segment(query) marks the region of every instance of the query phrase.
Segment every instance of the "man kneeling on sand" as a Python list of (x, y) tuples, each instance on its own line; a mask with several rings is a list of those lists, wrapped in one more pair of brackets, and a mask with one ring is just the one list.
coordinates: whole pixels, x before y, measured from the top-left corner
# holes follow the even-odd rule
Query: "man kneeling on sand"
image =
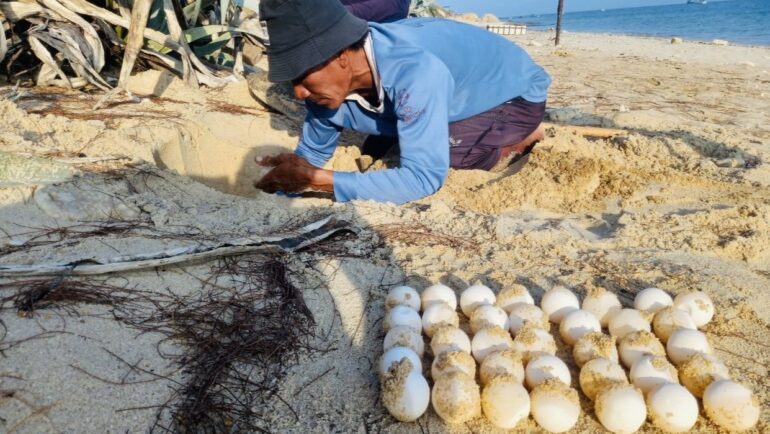
[[(260, 18), (265, 21), (269, 38), (267, 50), (269, 68), (268, 79), (275, 82), (292, 81), (295, 97), (305, 101), (308, 110), (300, 140), (295, 152), (260, 158), (257, 163), (274, 168), (254, 184), (266, 192), (291, 192), (314, 191), (333, 192), (337, 201), (364, 199), (402, 203), (433, 194), (443, 185), (450, 167), (461, 169), (500, 170), (515, 162), (521, 165), (536, 142), (542, 138), (546, 95), (551, 78), (522, 49), (505, 39), (480, 28), (448, 20), (413, 18), (386, 24), (368, 23), (348, 13), (338, 0), (263, 0), (260, 4)], [(399, 147), (400, 167), (362, 173), (323, 170), (323, 165), (333, 156), (341, 131), (346, 128), (369, 134), (363, 151), (381, 155), (396, 143)]]

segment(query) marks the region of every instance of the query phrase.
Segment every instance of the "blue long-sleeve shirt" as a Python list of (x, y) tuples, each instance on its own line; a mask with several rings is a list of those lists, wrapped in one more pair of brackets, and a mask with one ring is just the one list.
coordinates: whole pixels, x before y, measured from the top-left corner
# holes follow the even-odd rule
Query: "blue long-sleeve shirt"
[(433, 194), (443, 184), (449, 169), (449, 123), (479, 114), (515, 97), (521, 97), (532, 102), (544, 102), (550, 81), (549, 75), (520, 48), (506, 39), (477, 27), (447, 20), (429, 19), (409, 19), (387, 24), (369, 23), (376, 66), (384, 96), (383, 113), (364, 109), (358, 102), (347, 100), (338, 109), (329, 109), (307, 101), (308, 113), (304, 122), (302, 136), (295, 152), (317, 167), (322, 167), (332, 156), (342, 129), (347, 128), (370, 134), (398, 137), (400, 149), (400, 167), (364, 173), (352, 172), (334, 172), (334, 193), (338, 201), (365, 199), (403, 203)]

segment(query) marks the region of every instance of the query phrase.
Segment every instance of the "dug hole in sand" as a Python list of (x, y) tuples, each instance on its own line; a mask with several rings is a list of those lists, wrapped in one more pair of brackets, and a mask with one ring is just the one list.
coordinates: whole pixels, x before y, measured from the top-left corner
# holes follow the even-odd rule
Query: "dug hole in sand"
[[(767, 372), (770, 336), (770, 168), (770, 134), (762, 69), (727, 62), (745, 49), (686, 44), (671, 48), (666, 41), (574, 34), (560, 51), (546, 46), (548, 34), (532, 32), (530, 52), (555, 77), (548, 105), (568, 117), (552, 126), (524, 169), (515, 175), (452, 171), (444, 187), (431, 197), (403, 206), (365, 202), (340, 204), (322, 198), (292, 199), (254, 191), (251, 184), (264, 172), (253, 163), (254, 157), (294, 149), (299, 128), (290, 120), (261, 108), (241, 82), (216, 91), (190, 90), (179, 81), (151, 71), (133, 77), (132, 92), (148, 96), (139, 104), (121, 104), (90, 112), (98, 97), (54, 89), (29, 89), (14, 101), (0, 101), (2, 150), (57, 159), (124, 155), (127, 159), (71, 165), (78, 172), (67, 182), (36, 186), (24, 182), (0, 189), (3, 264), (56, 262), (91, 256), (106, 257), (179, 247), (180, 239), (110, 234), (70, 240), (52, 249), (42, 246), (19, 249), (37, 230), (110, 219), (139, 220), (153, 232), (176, 233), (181, 227), (212, 238), (270, 234), (289, 223), (329, 214), (348, 221), (360, 231), (330, 243), (335, 249), (299, 251), (285, 259), (315, 320), (311, 346), (276, 384), (278, 395), (260, 405), (260, 427), (279, 432), (496, 432), (482, 417), (457, 426), (444, 424), (431, 409), (417, 423), (401, 424), (390, 417), (381, 403), (376, 364), (382, 352), (384, 297), (392, 286), (404, 283), (419, 289), (440, 281), (459, 291), (478, 281), (498, 292), (512, 283), (524, 284), (538, 300), (545, 290), (563, 284), (582, 296), (599, 285), (618, 294), (624, 306), (630, 306), (636, 291), (655, 285), (673, 294), (697, 288), (708, 293), (716, 304), (716, 317), (704, 330), (734, 379), (749, 385), (759, 398), (763, 414), (754, 432), (769, 431)], [(132, 372), (102, 349), (181, 382), (185, 377), (157, 353), (158, 334), (142, 334), (117, 322), (89, 315), (109, 313), (104, 306), (79, 306), (80, 318), (41, 308), (33, 318), (22, 318), (7, 304), (0, 315), (7, 331), (3, 339), (10, 343), (48, 330), (65, 331), (4, 349), (0, 390), (17, 390), (30, 406), (13, 399), (0, 399), (0, 415), (15, 432), (142, 432), (150, 426), (174, 382), (164, 380), (118, 385), (98, 381), (72, 368), (73, 364), (106, 379), (148, 380), (148, 374)], [(196, 294), (212, 265), (203, 263), (121, 275), (120, 282), (141, 290)], [(591, 141), (564, 124), (582, 123), (627, 129), (627, 135)], [(360, 152), (346, 139), (330, 166), (353, 170)], [(589, 400), (580, 393), (582, 410), (576, 432), (601, 431)], [(567, 346), (558, 350), (576, 380), (579, 374)], [(694, 429), (698, 432), (719, 432), (702, 413)], [(769, 55), (767, 48), (745, 52), (759, 59)], [(521, 429), (539, 429), (530, 417)], [(657, 54), (681, 49), (673, 59)], [(641, 431), (656, 432), (648, 422)]]

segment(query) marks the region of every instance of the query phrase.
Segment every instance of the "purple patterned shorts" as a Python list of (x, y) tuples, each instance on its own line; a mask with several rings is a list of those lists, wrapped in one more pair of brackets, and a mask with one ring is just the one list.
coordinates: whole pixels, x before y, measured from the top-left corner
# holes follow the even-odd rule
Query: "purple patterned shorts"
[(463, 120), (449, 123), (450, 159), (450, 166), (459, 169), (476, 169), (489, 170), (493, 168), (500, 158), (501, 148), (518, 143), (533, 133), (544, 119), (546, 103), (534, 103), (521, 98), (517, 97), (487, 111)]

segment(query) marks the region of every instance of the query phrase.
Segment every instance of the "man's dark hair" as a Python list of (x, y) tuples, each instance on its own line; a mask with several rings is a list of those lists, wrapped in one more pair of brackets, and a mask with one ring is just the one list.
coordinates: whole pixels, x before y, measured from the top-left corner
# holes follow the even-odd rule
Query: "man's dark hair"
[(348, 49), (352, 50), (356, 50), (363, 49), (368, 33), (361, 38), (360, 39), (349, 46)]

